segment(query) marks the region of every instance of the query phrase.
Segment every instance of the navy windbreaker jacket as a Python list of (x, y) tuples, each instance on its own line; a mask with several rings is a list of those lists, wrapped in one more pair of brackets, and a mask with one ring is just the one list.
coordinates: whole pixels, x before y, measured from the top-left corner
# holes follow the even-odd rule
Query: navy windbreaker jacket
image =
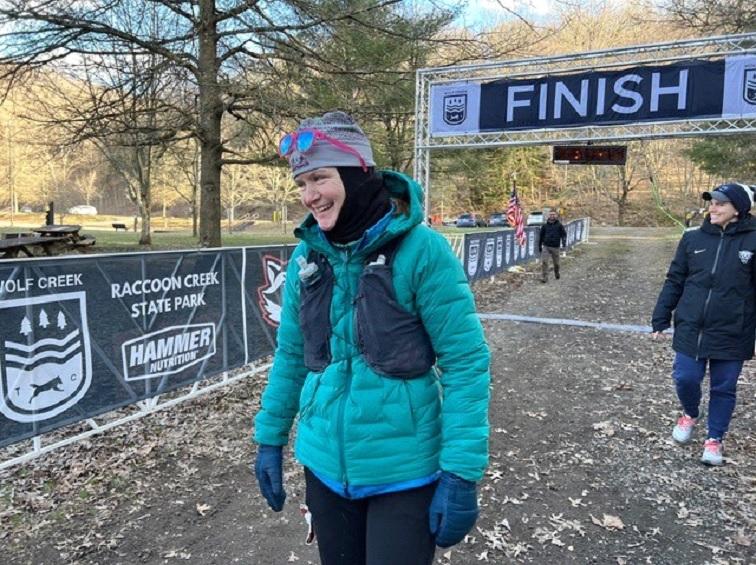
[(652, 324), (654, 332), (670, 328), (670, 320), (674, 310), (674, 329), (673, 350), (692, 357), (728, 360), (746, 360), (753, 357), (756, 331), (756, 239), (756, 219), (749, 215), (743, 220), (728, 224), (725, 230), (711, 224), (707, 218), (701, 228), (688, 231), (684, 234), (668, 272), (667, 277), (654, 310)]
[(539, 251), (542, 251), (542, 246), (553, 247), (560, 247), (560, 241), (562, 247), (566, 247), (566, 242), (567, 234), (565, 229), (559, 220), (552, 222), (547, 222), (542, 225), (540, 229), (539, 246)]

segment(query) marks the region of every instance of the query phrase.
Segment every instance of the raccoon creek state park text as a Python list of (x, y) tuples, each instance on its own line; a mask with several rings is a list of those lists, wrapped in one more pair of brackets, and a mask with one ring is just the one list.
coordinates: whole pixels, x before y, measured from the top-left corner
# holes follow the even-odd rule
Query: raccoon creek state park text
[(139, 279), (131, 282), (115, 283), (111, 283), (111, 298), (121, 298), (125, 296), (129, 296), (172, 291), (184, 288), (190, 288), (203, 287), (213, 285), (219, 285), (218, 273), (214, 271), (209, 272), (188, 274), (183, 276), (172, 276), (160, 278), (148, 279)]

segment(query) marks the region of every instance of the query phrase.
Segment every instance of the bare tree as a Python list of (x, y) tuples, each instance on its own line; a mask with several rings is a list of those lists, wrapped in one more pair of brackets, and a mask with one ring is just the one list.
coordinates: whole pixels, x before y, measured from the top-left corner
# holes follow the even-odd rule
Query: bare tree
[[(91, 0), (86, 2), (14, 0), (0, 0), (0, 40), (11, 47), (0, 55), (4, 76), (13, 80), (26, 70), (54, 64), (60, 68), (89, 57), (122, 56), (138, 51), (155, 55), (185, 74), (196, 93), (196, 106), (185, 111), (194, 118), (191, 130), (201, 145), (201, 195), (200, 244), (214, 246), (221, 245), (221, 203), (220, 199), (221, 169), (226, 163), (247, 163), (261, 160), (230, 153), (224, 145), (221, 124), (224, 115), (251, 112), (267, 116), (274, 121), (288, 109), (277, 107), (275, 100), (261, 96), (261, 90), (280, 92), (279, 72), (283, 62), (295, 62), (299, 65), (333, 74), (352, 72), (343, 68), (343, 61), (325, 59), (299, 36), (306, 31), (318, 30), (326, 36), (334, 22), (353, 19), (364, 25), (367, 34), (382, 32), (369, 27), (369, 13), (400, 2), (395, 0), (321, 2), (317, 0), (275, 0), (264, 3), (251, 0)], [(148, 7), (159, 11), (160, 37), (154, 37), (132, 24), (142, 21)], [(247, 72), (263, 77), (252, 86), (238, 82)], [(131, 17), (118, 19), (111, 17), (116, 9)]]
[(747, 32), (756, 29), (756, 7), (752, 0), (671, 0), (666, 7), (668, 12), (678, 24), (687, 29), (693, 29), (707, 33), (734, 33)]
[(163, 163), (168, 170), (175, 171), (175, 175), (168, 175), (163, 178), (163, 183), (176, 193), (179, 199), (188, 205), (192, 219), (192, 236), (198, 236), (199, 204), (199, 159), (200, 153), (199, 146), (194, 140), (188, 144), (184, 143), (171, 145)]
[(249, 168), (241, 165), (231, 165), (223, 168), (224, 188), (222, 196), (222, 201), (226, 209), (226, 213), (228, 232), (232, 233), (238, 207), (252, 200), (254, 194), (253, 183), (249, 173)]
[(292, 180), (288, 169), (280, 167), (265, 167), (259, 176), (261, 182), (268, 200), (273, 204), (281, 221), (282, 229), (285, 234), (288, 218), (288, 214), (289, 204), (299, 200), (299, 189)]

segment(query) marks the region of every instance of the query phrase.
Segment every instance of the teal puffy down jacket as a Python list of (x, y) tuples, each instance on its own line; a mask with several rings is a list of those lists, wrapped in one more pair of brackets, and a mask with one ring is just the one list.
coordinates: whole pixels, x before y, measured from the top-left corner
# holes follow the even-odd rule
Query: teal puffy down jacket
[[(406, 175), (385, 171), (384, 181), (393, 198), (409, 202), (409, 214), (396, 213), (384, 232), (362, 250), (333, 248), (323, 237), (310, 215), (295, 232), (301, 241), (289, 262), (276, 352), (259, 413), (255, 417), (254, 439), (260, 444), (285, 445), (295, 417), (299, 413), (295, 455), (300, 462), (320, 475), (345, 485), (362, 486), (393, 483), (426, 477), (441, 469), (472, 481), (481, 480), (488, 459), (489, 353), (471, 293), (461, 265), (444, 237), (422, 224), (422, 188)], [(360, 275), (369, 254), (400, 234), (406, 234), (393, 261), (393, 282), (398, 302), (408, 311), (420, 317), (430, 337), (437, 358), (436, 367), (419, 377), (408, 380), (377, 375), (366, 363), (358, 351), (353, 305)], [(336, 277), (330, 313), (332, 331), (330, 339), (331, 363), (321, 372), (308, 372), (303, 359), (303, 338), (299, 323), (299, 284), (297, 256), (307, 257), (310, 249), (326, 255)]]

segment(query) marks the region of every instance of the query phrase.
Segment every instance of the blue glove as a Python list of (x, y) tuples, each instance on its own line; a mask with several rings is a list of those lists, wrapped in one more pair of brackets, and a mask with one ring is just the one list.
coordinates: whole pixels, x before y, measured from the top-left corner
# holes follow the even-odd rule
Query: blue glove
[(468, 481), (448, 472), (442, 472), (429, 510), (430, 531), (435, 537), (435, 544), (443, 548), (452, 546), (463, 540), (465, 536), (473, 527), (478, 517), (478, 511), (476, 483)]
[(282, 482), (282, 446), (259, 445), (254, 470), (259, 486), (261, 492), (270, 507), (273, 511), (278, 512), (282, 510), (286, 496)]

